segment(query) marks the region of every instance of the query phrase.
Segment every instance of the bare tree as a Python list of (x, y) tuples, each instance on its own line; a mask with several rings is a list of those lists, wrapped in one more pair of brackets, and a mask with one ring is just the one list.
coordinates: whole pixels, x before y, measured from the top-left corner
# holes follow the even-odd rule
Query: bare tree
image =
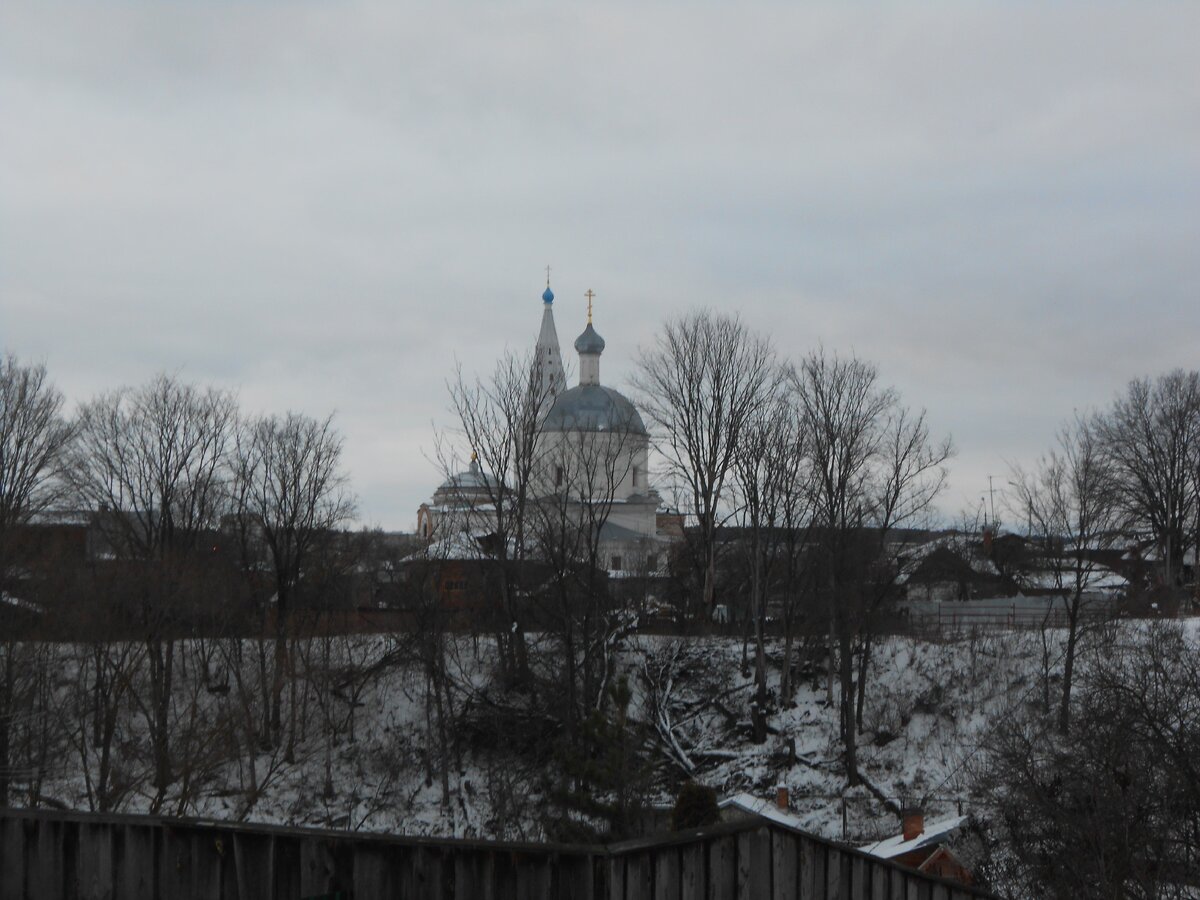
[(77, 683), (67, 714), (71, 721), (72, 741), (79, 760), (90, 810), (106, 812), (120, 809), (130, 793), (139, 786), (139, 779), (129, 772), (130, 761), (121, 760), (118, 748), (121, 742), (130, 740), (135, 727), (129, 712), (129, 696), (137, 673), (144, 664), (146, 650), (144, 644), (121, 641), (97, 641), (77, 646), (73, 662)]
[(57, 691), (61, 669), (58, 644), (33, 640), (21, 642), (3, 637), (0, 641), (0, 716), (5, 717), (4, 756), (0, 761), (0, 774), (13, 802), (23, 794), (26, 806), (36, 807), (42, 804), (44, 783), (64, 775), (68, 722), (60, 713), (61, 699)]
[(656, 342), (641, 355), (635, 383), (656, 434), (656, 445), (672, 475), (685, 485), (697, 524), (701, 543), (703, 600), (706, 611), (714, 606), (716, 533), (727, 482), (745, 431), (757, 410), (769, 402), (770, 389), (778, 371), (770, 342), (750, 331), (738, 318), (704, 310), (666, 322)]
[(496, 599), (502, 618), (495, 631), (505, 676), (510, 681), (520, 681), (529, 675), (524, 622), (518, 599), (528, 553), (529, 512), (542, 441), (541, 423), (554, 398), (540, 377), (532, 355), (509, 351), (498, 361), (490, 378), (467, 378), (460, 366), (450, 387), (451, 410), (457, 420), (457, 431), (476, 455), (483, 474), (481, 483), (483, 514), (472, 527), (486, 523), (494, 562)]
[(585, 422), (566, 422), (566, 428), (544, 436), (542, 459), (535, 476), (538, 498), (531, 508), (531, 533), (537, 558), (544, 563), (549, 574), (546, 586), (540, 591), (540, 609), (559, 652), (545, 657), (557, 663), (543, 680), (549, 695), (563, 698), (560, 714), (569, 741), (579, 739), (582, 722), (607, 701), (614, 648), (621, 629), (621, 620), (612, 607), (604, 556), (608, 527), (623, 486), (628, 484), (635, 469), (644, 465), (646, 436), (633, 410), (628, 409), (625, 417), (596, 428)]
[(1015, 505), (1025, 511), (1042, 559), (1052, 575), (1067, 618), (1067, 639), (1064, 651), (1062, 691), (1059, 708), (1059, 729), (1065, 733), (1069, 727), (1074, 666), (1081, 629), (1085, 597), (1108, 570), (1098, 567), (1096, 554), (1112, 548), (1119, 540), (1120, 513), (1113, 461), (1105, 452), (1095, 420), (1076, 415), (1058, 434), (1057, 447), (1044, 456), (1032, 473), (1014, 468)]
[(335, 529), (353, 515), (354, 501), (346, 489), (347, 478), (341, 469), (342, 438), (333, 427), (332, 416), (320, 421), (297, 413), (281, 416), (267, 416), (246, 424), (239, 432), (236, 447), (232, 490), (235, 526), (240, 534), (256, 536), (264, 551), (275, 599), (274, 667), (271, 679), (270, 734), (276, 743), (282, 736), (281, 704), (283, 689), (289, 673), (287, 646), (288, 625), (304, 574)]
[(156, 790), (153, 808), (159, 808), (173, 779), (171, 746), (176, 714), (172, 706), (176, 642), (182, 606), (202, 602), (207, 593), (203, 580), (207, 562), (201, 550), (202, 538), (217, 526), (225, 495), (227, 452), (237, 412), (233, 396), (213, 389), (204, 390), (162, 374), (140, 389), (123, 388), (97, 398), (81, 407), (65, 473), (77, 505), (97, 512), (97, 522), (116, 556), (123, 560), (129, 600), (142, 632), (149, 671), (145, 695), (137, 691), (131, 696), (144, 712), (152, 747)]
[(161, 559), (193, 551), (204, 532), (216, 528), (224, 500), (227, 456), (236, 418), (236, 403), (232, 395), (212, 388), (205, 390), (164, 374), (138, 389), (123, 388), (98, 397), (81, 408), (76, 425), (77, 433), (70, 453), (67, 474), (74, 498), (84, 508), (112, 513), (101, 517), (98, 523), (118, 554), (146, 559)]
[(1200, 536), (1200, 507), (1196, 491), (1200, 488), (1200, 373), (1176, 369), (1155, 379), (1145, 378), (1131, 381), (1125, 393), (1116, 399), (1108, 413), (1100, 419), (1099, 433), (1112, 462), (1126, 530), (1132, 535), (1151, 537), (1163, 555), (1165, 583), (1174, 586), (1186, 552)]
[(6, 545), (11, 529), (27, 523), (56, 497), (52, 479), (71, 433), (70, 427), (61, 416), (63, 397), (48, 380), (44, 366), (24, 366), (12, 355), (0, 359), (0, 566), (4, 566)]
[(1192, 713), (1200, 703), (1200, 669), (1193, 639), (1174, 624), (1158, 622), (1143, 629), (1112, 628), (1083, 653), (1072, 733), (1065, 737), (1041, 717), (1014, 713), (1000, 717), (988, 740), (979, 781), (994, 813), (990, 827), (1001, 839), (985, 866), (985, 875), (1009, 896), (1146, 898), (1193, 898), (1200, 873), (1200, 720)]
[[(51, 502), (54, 496), (52, 477), (60, 463), (60, 456), (70, 436), (70, 429), (61, 416), (62, 396), (48, 381), (44, 366), (22, 366), (14, 356), (0, 357), (0, 605), (5, 594), (14, 591), (14, 541), (16, 530), (25, 525)], [(20, 652), (13, 644), (3, 649), (3, 676), (0, 680), (0, 806), (6, 805), (11, 779), (10, 747), (12, 726), (17, 710), (17, 698), (24, 690), (17, 684), (20, 667), (14, 663)]]
[(887, 558), (890, 531), (927, 511), (946, 481), (945, 463), (953, 452), (949, 438), (936, 443), (930, 437), (924, 412), (914, 413), (902, 405), (895, 390), (880, 386), (875, 366), (855, 358), (840, 358), (819, 350), (810, 354), (792, 374), (792, 382), (803, 416), (812, 474), (814, 530), (819, 544), (818, 558), (828, 610), (830, 632), (828, 693), (833, 702), (834, 670), (839, 671), (841, 724), (848, 782), (857, 785), (857, 728), (862, 717), (855, 712), (854, 654), (859, 656), (858, 695), (864, 694), (871, 647), (870, 614), (890, 592), (895, 579), (895, 562)]
[[(804, 437), (796, 407), (782, 390), (777, 389), (768, 403), (760, 407), (751, 417), (735, 456), (734, 469), (736, 488), (740, 499), (739, 518), (748, 532), (745, 544), (749, 555), (751, 614), (754, 628), (756, 689), (752, 709), (753, 738), (757, 744), (766, 740), (767, 674), (765, 640), (768, 598), (774, 568), (782, 561), (785, 576), (795, 575), (783, 556), (795, 549), (787, 532), (793, 524), (794, 508), (807, 486), (802, 483)], [(785, 594), (791, 585), (784, 585)]]

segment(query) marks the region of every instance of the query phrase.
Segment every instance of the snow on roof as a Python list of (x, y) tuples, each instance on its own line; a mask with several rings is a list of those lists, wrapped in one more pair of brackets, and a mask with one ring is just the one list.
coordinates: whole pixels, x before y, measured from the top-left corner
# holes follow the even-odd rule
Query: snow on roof
[[(1023, 586), (1030, 589), (1051, 590), (1059, 588), (1072, 588), (1074, 583), (1073, 565), (1068, 562), (1062, 572), (1057, 574), (1052, 570), (1043, 570), (1020, 573), (1015, 578)], [(1096, 590), (1103, 589), (1114, 590), (1127, 586), (1127, 578), (1105, 567), (1089, 563), (1089, 568), (1085, 570), (1084, 577), (1085, 589)]]
[(44, 612), (43, 606), (5, 592), (0, 594), (0, 604), (2, 604), (34, 613), (40, 614)]
[(892, 859), (917, 849), (938, 844), (959, 828), (966, 819), (966, 816), (956, 816), (927, 823), (923, 832), (913, 839), (905, 841), (902, 834), (874, 843), (858, 848), (867, 854), (885, 859)]
[(427, 546), (401, 559), (402, 563), (426, 561), (481, 560), (493, 558), (493, 555), (486, 552), (479, 542), (488, 535), (481, 532), (477, 534), (463, 530), (448, 533), (437, 537)]
[[(1158, 563), (1166, 561), (1161, 546), (1154, 542), (1147, 542), (1141, 546), (1133, 546), (1121, 557), (1125, 561), (1139, 560), (1145, 562), (1154, 562)], [(1178, 561), (1183, 565), (1196, 565), (1197, 550), (1193, 548), (1183, 553), (1183, 559)]]
[(718, 803), (718, 809), (724, 809), (733, 807), (762, 817), (778, 824), (795, 829), (801, 829), (801, 818), (782, 809), (775, 803), (769, 800), (759, 798), (747, 793), (739, 793), (723, 800)]

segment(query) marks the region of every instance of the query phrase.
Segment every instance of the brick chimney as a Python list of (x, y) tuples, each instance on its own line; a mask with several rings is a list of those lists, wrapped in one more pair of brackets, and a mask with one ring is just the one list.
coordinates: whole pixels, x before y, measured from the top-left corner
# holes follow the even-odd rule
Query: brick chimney
[(785, 811), (789, 811), (789, 794), (788, 787), (784, 784), (780, 784), (776, 786), (776, 804), (779, 809)]
[(924, 825), (923, 810), (918, 807), (908, 807), (902, 811), (902, 835), (905, 842), (913, 840), (924, 832)]

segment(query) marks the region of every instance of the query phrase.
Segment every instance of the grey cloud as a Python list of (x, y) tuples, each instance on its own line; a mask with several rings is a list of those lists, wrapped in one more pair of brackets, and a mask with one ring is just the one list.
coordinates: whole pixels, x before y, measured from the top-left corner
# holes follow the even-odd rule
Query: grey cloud
[(959, 444), (947, 514), (973, 502), (1007, 460), (1035, 457), (1070, 410), (1103, 404), (1130, 376), (1195, 363), (1199, 308), (1200, 86), (1193, 47), (1200, 11), (1174, 4), (788, 6), (471, 4), (447, 6), (306, 3), (65, 5), (6, 3), (0, 11), (0, 103), (7, 127), (0, 151), (0, 326), (7, 349), (45, 361), (72, 400), (167, 369), (237, 388), (249, 409), (337, 410), (364, 520), (404, 528), (440, 476), (427, 457), (436, 427), (447, 427), (444, 384), (457, 358), (483, 371), (503, 348), (532, 342), (540, 313), (541, 266), (553, 263), (560, 335), (568, 344), (583, 321), (583, 290), (598, 291), (597, 326), (608, 341), (604, 377), (620, 383), (663, 318), (698, 304), (736, 309), (794, 356), (821, 342), (868, 357)]

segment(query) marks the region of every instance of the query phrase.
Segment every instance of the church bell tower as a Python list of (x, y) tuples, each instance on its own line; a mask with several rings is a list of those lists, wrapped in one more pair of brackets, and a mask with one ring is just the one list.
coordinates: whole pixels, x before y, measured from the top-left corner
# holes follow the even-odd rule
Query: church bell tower
[(554, 397), (565, 388), (565, 373), (553, 315), (553, 307), (554, 295), (549, 284), (549, 267), (547, 267), (547, 279), (546, 288), (542, 296), (543, 304), (543, 314), (540, 332), (536, 346), (535, 373), (540, 390), (540, 395), (548, 408)]

